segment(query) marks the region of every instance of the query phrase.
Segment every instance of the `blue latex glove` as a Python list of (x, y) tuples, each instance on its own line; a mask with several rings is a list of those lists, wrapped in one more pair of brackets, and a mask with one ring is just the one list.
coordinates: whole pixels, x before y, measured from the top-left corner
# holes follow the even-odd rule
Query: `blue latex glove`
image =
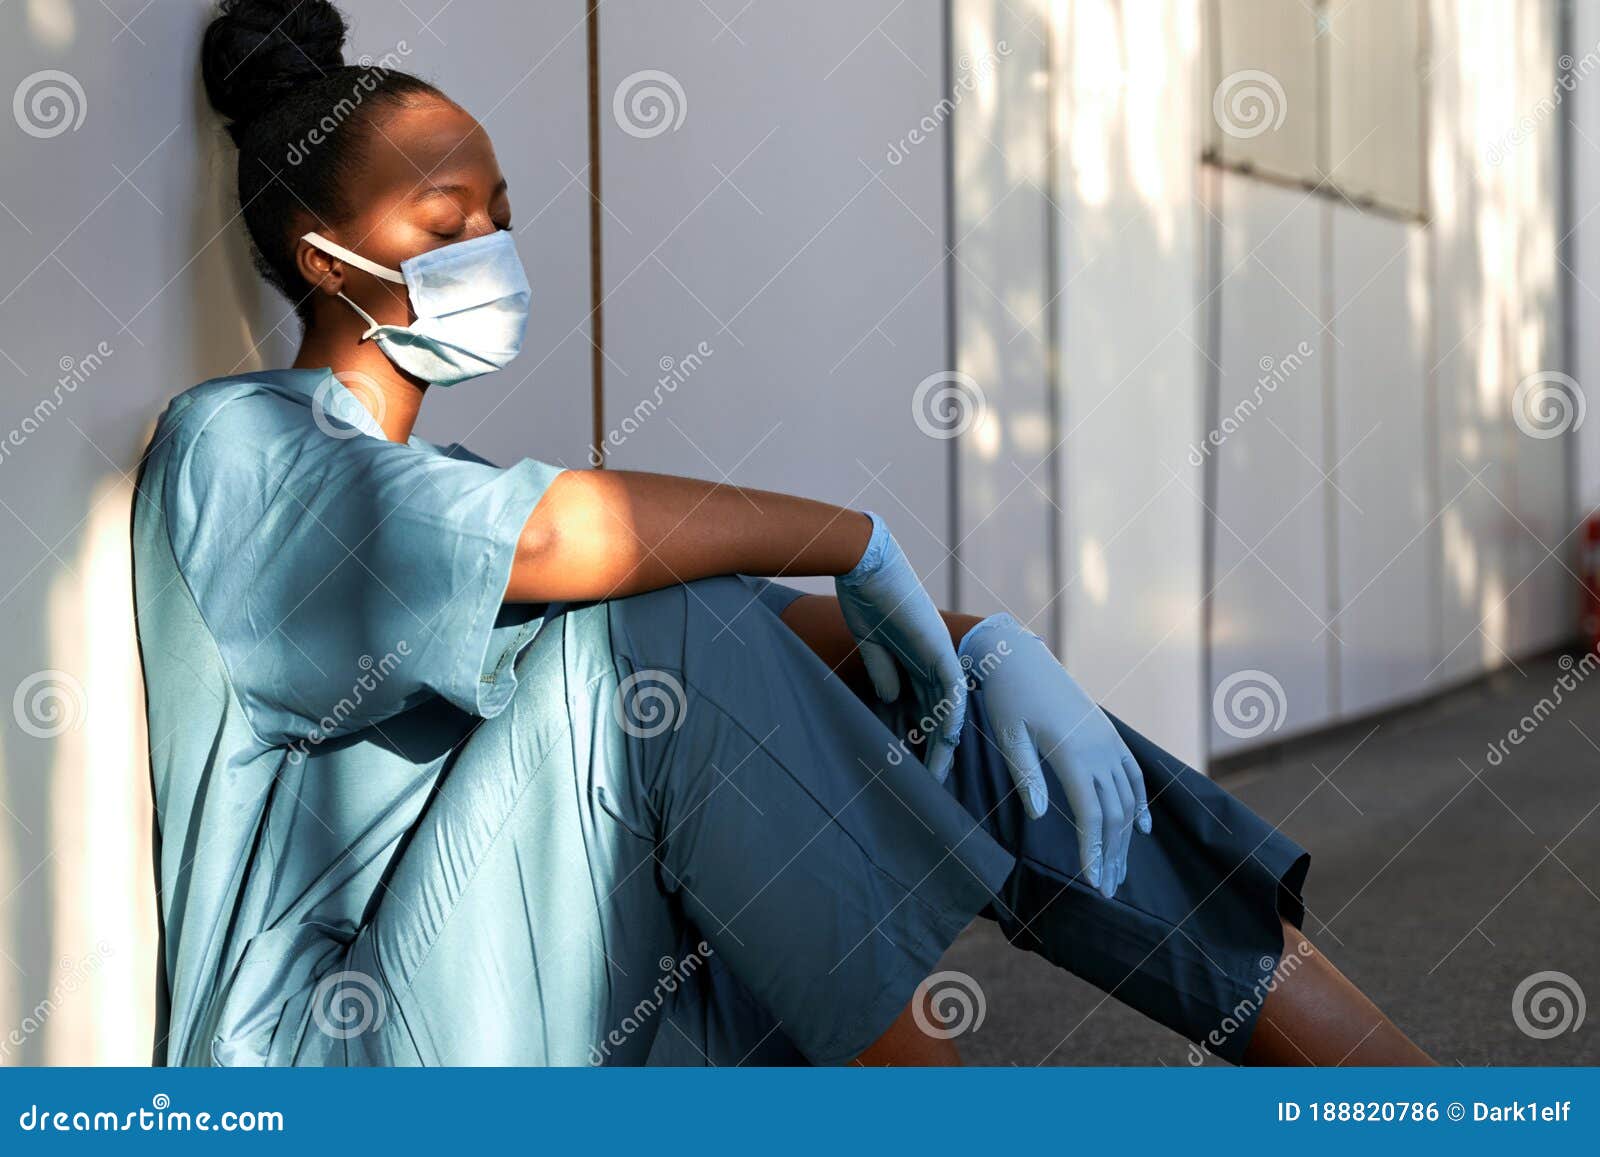
[(913, 694), (919, 718), (918, 729), (927, 736), (925, 763), (941, 784), (948, 775), (966, 716), (967, 686), (949, 631), (905, 556), (878, 515), (868, 513), (873, 532), (862, 558), (852, 570), (836, 579), (836, 593), (846, 623), (854, 637), (876, 693), (886, 703), (900, 698), (902, 670)]
[(1078, 835), (1081, 871), (1109, 899), (1125, 878), (1133, 827), (1148, 835), (1152, 828), (1142, 771), (1108, 718), (1063, 668), (1042, 640), (1006, 613), (984, 619), (966, 634), (960, 646), (961, 661), (982, 683), (986, 713), (1029, 817), (1038, 819), (1050, 806), (1041, 761), (1048, 760), (1059, 779)]

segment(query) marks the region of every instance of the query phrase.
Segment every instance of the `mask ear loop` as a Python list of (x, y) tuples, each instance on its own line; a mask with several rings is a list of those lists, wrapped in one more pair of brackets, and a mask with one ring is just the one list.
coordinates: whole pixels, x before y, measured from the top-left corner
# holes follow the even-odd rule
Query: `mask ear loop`
[(362, 319), (368, 323), (368, 329), (364, 331), (359, 340), (366, 341), (384, 327), (344, 293), (340, 292), (337, 296), (343, 300), (360, 315)]
[(346, 248), (323, 237), (315, 232), (309, 232), (303, 235), (302, 239), (327, 254), (335, 257), (378, 278), (398, 284), (405, 284), (404, 275), (399, 271), (382, 266)]
[[(402, 285), (406, 284), (403, 274), (399, 271), (382, 266), (314, 232), (303, 234), (303, 240), (327, 254), (383, 280)], [(342, 291), (337, 295), (354, 309), (369, 327), (362, 335), (360, 340), (367, 340), (383, 326)]]

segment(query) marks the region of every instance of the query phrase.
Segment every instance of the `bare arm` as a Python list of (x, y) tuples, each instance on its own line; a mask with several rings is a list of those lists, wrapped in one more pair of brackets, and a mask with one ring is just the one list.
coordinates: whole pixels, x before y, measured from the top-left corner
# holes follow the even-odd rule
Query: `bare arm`
[(801, 498), (672, 476), (609, 470), (568, 470), (556, 476), (524, 527), (505, 598), (511, 602), (584, 601), (625, 596), (711, 576), (739, 573), (767, 576), (844, 574), (862, 558), (873, 528), (863, 513)]

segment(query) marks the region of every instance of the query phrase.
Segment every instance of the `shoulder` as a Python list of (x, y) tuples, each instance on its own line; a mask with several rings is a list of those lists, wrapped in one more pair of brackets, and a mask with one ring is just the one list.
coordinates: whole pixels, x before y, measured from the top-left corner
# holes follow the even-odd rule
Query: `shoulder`
[(226, 493), (229, 507), (260, 501), (317, 440), (328, 440), (317, 428), (310, 391), (299, 388), (281, 371), (211, 379), (176, 396), (160, 420), (147, 455), (147, 466), (158, 466), (164, 482), (160, 504), (175, 531), (193, 524), (220, 494)]
[(200, 383), (174, 398), (159, 422), (152, 451), (162, 453), (170, 460), (184, 460), (201, 444), (237, 443), (240, 447), (261, 445), (286, 437), (297, 437), (316, 432), (310, 392), (285, 379), (294, 371), (271, 371), (254, 374), (223, 377)]
[(312, 391), (293, 382), (292, 371), (265, 371), (257, 374), (236, 374), (227, 378), (214, 378), (191, 387), (172, 399), (158, 426), (183, 442), (191, 442), (223, 418), (221, 430), (232, 430), (254, 421), (267, 429), (296, 429), (312, 424)]

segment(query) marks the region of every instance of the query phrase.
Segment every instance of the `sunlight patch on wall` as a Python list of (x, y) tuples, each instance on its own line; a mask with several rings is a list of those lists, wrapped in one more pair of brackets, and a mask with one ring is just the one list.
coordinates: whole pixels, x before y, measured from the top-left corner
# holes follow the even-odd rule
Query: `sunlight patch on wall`
[[(1126, 38), (1121, 56), (1123, 64), (1117, 75), (1108, 78), (1124, 105), (1125, 131), (1122, 138), (1128, 151), (1127, 168), (1134, 190), (1142, 201), (1163, 210), (1153, 216), (1163, 245), (1173, 244), (1172, 198), (1165, 178), (1170, 147), (1163, 135), (1163, 124), (1171, 115), (1172, 105), (1184, 95), (1172, 91), (1172, 65), (1168, 55), (1169, 36), (1162, 24), (1174, 14), (1163, 6), (1151, 4), (1128, 4), (1121, 9)], [(1128, 52), (1128, 45), (1140, 46), (1137, 52)]]
[(71, 673), (81, 683), (85, 725), (58, 736), (53, 753), (50, 842), (55, 854), (52, 942), (56, 951), (47, 987), (55, 1001), (44, 1056), (49, 1064), (148, 1064), (154, 1021), (153, 993), (157, 945), (151, 814), (143, 689), (133, 621), (129, 522), (132, 481), (118, 476), (95, 487), (80, 551), (54, 583), (49, 610), (50, 661), (54, 668)]
[(1081, 567), (1080, 576), (1083, 588), (1088, 599), (1097, 607), (1106, 605), (1110, 590), (1109, 568), (1102, 544), (1097, 539), (1087, 538), (1082, 541), (1080, 548)]
[(1071, 59), (1063, 61), (1065, 85), (1071, 90), (1070, 146), (1069, 153), (1075, 197), (1086, 207), (1101, 208), (1108, 204), (1112, 193), (1112, 132), (1116, 122), (1107, 112), (1116, 102), (1121, 81), (1118, 60), (1123, 56), (1114, 7), (1108, 0), (1081, 0), (1071, 6), (1064, 23)]
[(29, 31), (35, 42), (43, 47), (59, 51), (71, 45), (76, 36), (76, 16), (70, 0), (28, 0), (26, 14)]

